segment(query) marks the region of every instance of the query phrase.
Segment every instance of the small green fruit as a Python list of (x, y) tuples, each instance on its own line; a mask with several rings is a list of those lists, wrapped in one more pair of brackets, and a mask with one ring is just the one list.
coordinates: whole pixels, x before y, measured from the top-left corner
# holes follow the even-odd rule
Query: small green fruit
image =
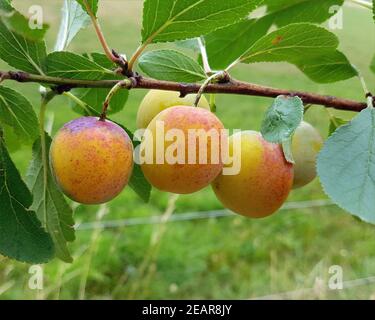
[(294, 189), (302, 187), (313, 181), (316, 176), (316, 158), (323, 144), (323, 140), (320, 134), (313, 126), (308, 123), (303, 121), (297, 129), (293, 138), (292, 145), (292, 153), (295, 161), (294, 170), (294, 178), (293, 187)]

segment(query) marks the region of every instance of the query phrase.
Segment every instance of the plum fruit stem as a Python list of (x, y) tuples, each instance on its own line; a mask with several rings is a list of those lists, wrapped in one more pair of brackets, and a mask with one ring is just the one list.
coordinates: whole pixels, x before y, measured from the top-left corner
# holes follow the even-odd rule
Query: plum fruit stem
[(124, 80), (119, 82), (114, 86), (112, 87), (107, 96), (103, 104), (102, 113), (101, 111), (100, 120), (104, 122), (107, 116), (108, 107), (109, 107), (111, 100), (116, 93), (125, 86), (126, 88), (127, 84), (127, 81)]
[(224, 71), (220, 71), (213, 74), (207, 78), (198, 91), (194, 104), (195, 107), (197, 107), (201, 98), (202, 95), (206, 89), (208, 85), (212, 82), (216, 80), (223, 79), (225, 78), (226, 74)]

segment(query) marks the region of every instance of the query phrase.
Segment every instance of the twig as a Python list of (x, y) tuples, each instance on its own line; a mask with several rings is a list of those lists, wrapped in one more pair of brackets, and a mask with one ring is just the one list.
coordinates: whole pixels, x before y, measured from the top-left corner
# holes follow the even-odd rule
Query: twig
[(108, 59), (113, 62), (117, 64), (124, 69), (127, 68), (127, 64), (125, 60), (119, 55), (110, 48), (108, 44), (101, 28), (99, 22), (97, 18), (92, 11), (91, 8), (88, 3), (87, 0), (83, 0), (83, 2), (90, 17), (95, 30), (99, 40)]
[[(96, 81), (88, 80), (82, 80), (62, 78), (31, 74), (23, 72), (12, 72), (14, 71), (4, 72), (0, 71), (0, 77), (3, 76), (4, 80), (11, 80), (21, 82), (28, 82), (60, 85), (64, 85), (70, 88), (113, 88), (119, 81), (124, 81), (123, 89), (155, 89), (173, 91), (179, 92), (183, 95), (196, 93), (201, 89), (201, 84), (190, 83), (188, 84), (140, 77), (132, 81), (131, 79), (119, 80), (100, 80)], [(233, 94), (265, 97), (274, 98), (280, 95), (299, 96), (305, 104), (320, 105), (346, 111), (355, 111), (359, 112), (367, 107), (367, 103), (342, 98), (333, 96), (322, 95), (308, 92), (288, 90), (263, 86), (231, 79), (228, 83), (214, 83), (207, 86), (204, 91), (207, 93), (218, 93)]]

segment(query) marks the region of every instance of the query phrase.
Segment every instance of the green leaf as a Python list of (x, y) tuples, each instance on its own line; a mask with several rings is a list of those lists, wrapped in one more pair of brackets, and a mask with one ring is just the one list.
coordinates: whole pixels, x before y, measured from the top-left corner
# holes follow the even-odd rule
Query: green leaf
[(264, 0), (263, 4), (267, 4), (267, 14), (274, 22), (279, 27), (294, 23), (304, 22), (317, 23), (321, 23), (325, 21), (336, 13), (330, 9), (336, 6), (342, 6), (345, 0)]
[(375, 72), (375, 54), (371, 62), (370, 68), (374, 74)]
[(266, 19), (261, 19), (244, 20), (230, 26), (215, 31), (205, 36), (206, 47), (211, 67), (217, 69), (224, 69), (234, 61), (241, 57), (257, 40), (266, 34), (273, 22), (272, 19)]
[[(81, 100), (91, 107), (92, 111), (83, 110), (78, 104), (73, 104), (73, 110), (81, 114), (88, 114), (96, 116), (96, 115), (100, 114), (104, 101), (108, 94), (111, 89), (84, 88), (72, 89), (72, 93)], [(129, 94), (129, 90), (121, 90), (111, 99), (111, 103), (108, 109), (108, 114), (113, 114), (118, 112), (122, 110), (128, 98)], [(85, 54), (85, 57), (99, 65), (107, 70), (116, 68), (116, 66), (113, 62), (109, 61), (105, 54), (97, 53), (92, 53), (90, 54)], [(97, 80), (112, 80), (121, 79), (121, 77), (113, 74), (107, 74)]]
[(73, 262), (72, 258), (67, 247), (67, 243), (75, 240), (73, 214), (72, 210), (67, 203), (63, 195), (55, 183), (49, 164), (49, 152), (51, 139), (46, 132), (45, 137), (45, 154), (43, 153), (42, 142), (40, 138), (36, 141), (33, 147), (33, 158), (27, 174), (27, 184), (33, 195), (34, 200), (31, 208), (35, 211), (43, 226), (51, 236), (54, 244), (57, 257), (66, 262)]
[(27, 144), (28, 143), (33, 143), (38, 135), (38, 126), (39, 128), (37, 117), (30, 102), (22, 95), (16, 91), (6, 87), (0, 86), (0, 124), (5, 124), (11, 127), (18, 138), (20, 142)]
[[(149, 202), (150, 197), (152, 188), (151, 184), (147, 181), (140, 166), (136, 163), (134, 163), (132, 174), (131, 179), (130, 177), (129, 185), (138, 196), (145, 202)], [(129, 136), (133, 144), (134, 150), (140, 143), (141, 142), (134, 138), (134, 134), (128, 129), (124, 126), (116, 122), (115, 123), (117, 124), (125, 130)]]
[(217, 69), (221, 69), (225, 68), (231, 63), (244, 54), (257, 40), (265, 35), (274, 23), (281, 27), (293, 23), (307, 22), (316, 23), (320, 23), (326, 20), (334, 14), (331, 8), (335, 5), (341, 6), (344, 0), (266, 0), (262, 3), (268, 5), (268, 12), (263, 16), (257, 19), (246, 20), (215, 31), (205, 36), (207, 50), (211, 66)]
[[(323, 28), (309, 24), (302, 23), (298, 24), (292, 24), (277, 30), (261, 38), (253, 44), (249, 50), (241, 57), (241, 61), (246, 63), (265, 62), (278, 62), (285, 61), (293, 64), (297, 66), (303, 71), (313, 80), (317, 82), (329, 82), (347, 79), (357, 75), (356, 71), (351, 65), (342, 53), (338, 52), (337, 49), (339, 43), (337, 37), (332, 33)], [(340, 71), (334, 75), (330, 74), (337, 69)]]
[(366, 222), (375, 223), (375, 145), (375, 108), (367, 108), (359, 113), (350, 123), (340, 127), (328, 139), (318, 157), (317, 171), (325, 191), (330, 198), (342, 208), (357, 216)]
[(12, 11), (13, 9), (13, 7), (11, 5), (11, 1), (9, 0), (0, 0), (0, 10), (7, 12)]
[(349, 121), (336, 116), (331, 115), (333, 116), (330, 117), (329, 130), (328, 136), (330, 136), (340, 127), (348, 123)]
[[(103, 104), (110, 90), (102, 88), (99, 89), (95, 88), (80, 88), (72, 90), (72, 93), (81, 100), (87, 104), (98, 113), (102, 110)], [(113, 114), (121, 111), (126, 103), (129, 94), (128, 90), (124, 89), (116, 93), (111, 100), (110, 106), (108, 108), (108, 114)], [(81, 114), (87, 114), (87, 111), (83, 110), (79, 105), (73, 103), (73, 110)]]
[[(86, 0), (89, 7), (91, 11), (96, 17), (98, 9), (98, 4), (99, 0)], [(76, 0), (81, 6), (82, 7), (84, 11), (88, 13), (87, 10), (85, 3), (85, 0)]]
[(0, 201), (1, 205), (0, 216), (0, 253), (5, 256), (24, 262), (36, 264), (46, 262), (53, 258), (54, 254), (54, 247), (50, 235), (44, 231), (35, 213), (29, 209), (32, 203), (32, 196), (29, 191), (12, 161), (9, 156), (2, 139), (0, 139)]
[(8, 29), (4, 22), (0, 21), (0, 58), (16, 69), (35, 74), (43, 74), (43, 70), (42, 68), (43, 62), (46, 56), (46, 49), (44, 41), (33, 41)]
[(333, 51), (321, 56), (309, 58), (307, 61), (299, 61), (295, 63), (298, 68), (303, 72), (311, 79), (316, 82), (321, 83), (330, 83), (339, 81), (351, 78), (357, 75), (357, 71), (353, 68), (351, 64), (344, 54), (338, 51)]
[(13, 31), (31, 40), (41, 40), (44, 38), (45, 34), (49, 27), (47, 24), (43, 24), (40, 28), (31, 28), (29, 24), (30, 20), (28, 17), (26, 17), (19, 12), (13, 8), (7, 0), (0, 0), (0, 19), (8, 28), (8, 29)]
[(107, 56), (103, 53), (100, 53), (95, 52), (91, 53), (87, 53), (83, 54), (83, 56), (94, 62), (98, 64), (104, 68), (111, 70), (115, 70), (117, 67), (117, 65), (113, 62), (109, 60)]
[(21, 142), (19, 138), (14, 132), (13, 128), (12, 127), (5, 124), (6, 123), (1, 123), (1, 126), (0, 131), (3, 130), (3, 133), (5, 144), (7, 148), (10, 153), (14, 152), (20, 149), (21, 147)]
[(181, 48), (188, 49), (189, 49), (195, 52), (199, 52), (200, 50), (200, 48), (198, 42), (198, 38), (193, 38), (191, 39), (179, 40), (175, 42), (175, 46), (176, 45)]
[(293, 159), (292, 146), (292, 138), (289, 138), (281, 143), (282, 148), (283, 152), (285, 158), (288, 163), (295, 164), (294, 157)]
[(151, 191), (152, 188), (149, 182), (145, 178), (140, 166), (138, 164), (134, 164), (132, 175), (129, 182), (129, 185), (143, 201), (147, 203), (150, 199)]
[(152, 51), (143, 54), (139, 60), (139, 66), (142, 71), (151, 77), (156, 79), (180, 82), (196, 82), (206, 78), (204, 71), (200, 65), (195, 60), (180, 52), (172, 50), (158, 50)]
[(45, 64), (46, 71), (49, 76), (69, 78), (72, 79), (93, 80), (97, 80), (102, 79), (105, 75), (112, 74), (112, 71), (104, 68), (95, 62), (88, 59), (86, 57), (69, 52), (53, 52), (47, 56)]
[(55, 46), (55, 51), (62, 51), (66, 49), (77, 34), (80, 30), (86, 27), (90, 22), (90, 18), (88, 15), (77, 2), (76, 0), (64, 0), (62, 11), (62, 15), (59, 32)]
[(265, 140), (274, 143), (281, 143), (290, 139), (297, 128), (303, 119), (304, 106), (302, 100), (298, 97), (278, 96), (274, 101), (271, 107), (267, 110), (261, 126), (261, 132)]
[(293, 24), (279, 29), (263, 37), (253, 44), (249, 50), (242, 56), (241, 60), (246, 63), (261, 62), (291, 61), (294, 62), (301, 59), (301, 55), (305, 59), (311, 57), (315, 57), (335, 50), (339, 44), (338, 39), (334, 34), (320, 27), (309, 24), (302, 23), (300, 24)]
[(162, 1), (156, 0), (145, 0), (144, 4), (143, 13), (142, 43), (163, 42), (187, 39), (207, 34), (215, 30), (237, 22), (244, 18), (262, 2), (262, 0), (234, 0), (228, 1), (206, 0), (166, 0)]

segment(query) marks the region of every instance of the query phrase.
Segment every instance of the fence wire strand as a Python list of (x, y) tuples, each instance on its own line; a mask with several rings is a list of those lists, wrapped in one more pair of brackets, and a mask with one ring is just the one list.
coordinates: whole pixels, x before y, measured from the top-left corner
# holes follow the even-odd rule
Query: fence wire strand
[(320, 291), (321, 292), (324, 290), (331, 292), (340, 292), (343, 290), (351, 288), (370, 285), (375, 283), (375, 276), (371, 276), (371, 277), (355, 279), (353, 280), (343, 281), (342, 285), (343, 285), (342, 289), (332, 289), (327, 286), (321, 287), (319, 288), (315, 287), (307, 288), (303, 288), (291, 291), (276, 293), (272, 293), (272, 294), (259, 297), (251, 298), (248, 300), (271, 300), (290, 299), (297, 298), (304, 295), (311, 294), (315, 294)]
[[(99, 228), (102, 229), (108, 229), (126, 227), (145, 225), (153, 225), (163, 223), (161, 215), (157, 216), (143, 217), (125, 219), (113, 220), (98, 222), (90, 222), (82, 223), (76, 226), (76, 230), (91, 230)], [(178, 222), (216, 218), (227, 217), (233, 217), (238, 216), (228, 210), (213, 210), (211, 211), (202, 211), (181, 213), (171, 216), (167, 223)], [(317, 200), (290, 202), (286, 203), (280, 210), (282, 211), (315, 208), (335, 205), (331, 200), (321, 199)]]

